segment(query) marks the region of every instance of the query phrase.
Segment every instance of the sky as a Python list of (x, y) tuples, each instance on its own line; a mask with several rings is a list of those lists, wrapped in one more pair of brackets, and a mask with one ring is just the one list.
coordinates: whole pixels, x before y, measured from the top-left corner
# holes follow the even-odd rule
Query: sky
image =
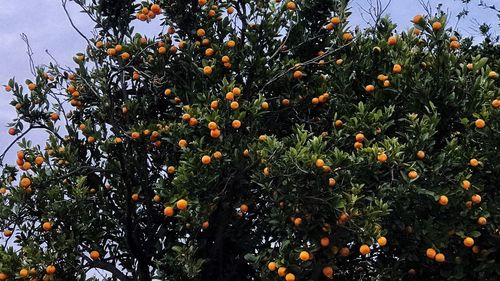
[[(32, 78), (29, 68), (29, 64), (25, 45), (20, 36), (21, 32), (27, 35), (34, 53), (33, 57), (35, 64), (44, 64), (52, 60), (45, 52), (46, 49), (55, 57), (60, 64), (73, 66), (72, 57), (78, 52), (82, 51), (85, 42), (71, 27), (59, 0), (1, 0), (0, 8), (0, 85), (6, 84), (10, 77), (15, 77), (19, 81), (23, 81), (28, 78)], [(424, 10), (417, 0), (393, 0), (385, 11), (398, 25), (398, 30), (406, 29), (411, 26), (410, 20), (414, 15), (419, 13), (423, 14)], [(481, 0), (474, 0), (468, 5), (471, 11), (469, 17), (461, 21), (457, 29), (467, 35), (477, 35), (477, 24), (472, 20), (476, 18), (488, 22), (498, 31), (498, 19), (493, 11), (478, 7), (477, 3)], [(7, 132), (6, 124), (12, 120), (16, 115), (14, 108), (8, 104), (12, 99), (1, 87), (0, 92), (0, 154), (13, 139)], [(87, 35), (91, 36), (93, 26), (91, 22), (84, 14), (80, 13), (77, 5), (72, 2), (68, 2), (68, 9), (77, 27)], [(455, 18), (462, 8), (461, 0), (429, 0), (434, 10), (438, 3), (444, 3), (443, 9), (451, 14), (450, 23), (454, 26), (456, 22)], [(352, 25), (366, 26), (362, 16), (367, 6), (367, 0), (353, 0), (351, 10), (353, 14), (350, 19)], [(156, 33), (159, 29), (154, 29), (154, 24), (139, 22), (135, 31), (150, 34)], [(41, 141), (45, 135), (37, 133), (26, 137)], [(492, 4), (500, 0), (482, 0)], [(18, 12), (22, 1), (22, 13)], [(385, 4), (390, 0), (379, 0)], [(13, 155), (14, 150), (8, 155)], [(364, 18), (370, 18), (365, 14)]]

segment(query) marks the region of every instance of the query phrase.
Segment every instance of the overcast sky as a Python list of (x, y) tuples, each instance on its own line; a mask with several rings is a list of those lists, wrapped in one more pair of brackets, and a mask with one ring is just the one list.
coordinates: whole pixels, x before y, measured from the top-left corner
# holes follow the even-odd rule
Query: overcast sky
[[(9, 78), (16, 77), (19, 82), (31, 77), (25, 46), (19, 35), (24, 32), (28, 37), (34, 53), (35, 65), (50, 62), (50, 58), (44, 51), (48, 50), (57, 59), (60, 64), (74, 66), (72, 59), (75, 53), (83, 51), (84, 41), (71, 27), (59, 0), (0, 0), (0, 85), (6, 84)], [(417, 13), (424, 13), (424, 10), (417, 0), (393, 0), (386, 12), (398, 25), (398, 31), (407, 28), (411, 25), (410, 20)], [(473, 19), (477, 19), (481, 22), (487, 22), (493, 26), (498, 34), (498, 20), (494, 12), (477, 6), (478, 0), (473, 0), (469, 7), (471, 11), (470, 16), (459, 23), (458, 30), (463, 34), (476, 36), (477, 25)], [(0, 154), (13, 138), (7, 132), (6, 124), (15, 116), (15, 111), (9, 104), (11, 97), (1, 87), (0, 92)], [(79, 10), (75, 4), (69, 1), (68, 8), (75, 23), (83, 32), (90, 36), (93, 25)], [(461, 0), (430, 0), (433, 8), (440, 2), (446, 3), (443, 8), (451, 13), (450, 20), (454, 27), (456, 22), (455, 18), (462, 8)], [(362, 9), (367, 7), (367, 0), (353, 0), (351, 24), (365, 26)], [(136, 31), (153, 34), (160, 30), (158, 26), (153, 24), (138, 23)], [(35, 134), (28, 137), (39, 140), (43, 137), (39, 134)], [(500, 0), (484, 0), (492, 4)], [(389, 0), (380, 0), (385, 4)], [(13, 155), (8, 162), (12, 163)], [(22, 5), (22, 13), (18, 10)]]

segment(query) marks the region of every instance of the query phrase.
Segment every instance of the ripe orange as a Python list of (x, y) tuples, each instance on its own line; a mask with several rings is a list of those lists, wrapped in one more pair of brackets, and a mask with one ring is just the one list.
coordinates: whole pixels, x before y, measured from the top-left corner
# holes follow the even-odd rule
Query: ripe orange
[(31, 180), (29, 178), (25, 177), (23, 178), (22, 178), (20, 183), (21, 187), (26, 189), (26, 188), (30, 187), (31, 183)]
[(201, 6), (205, 5), (207, 2), (207, 0), (198, 0), (198, 4)]
[(140, 133), (136, 132), (133, 132), (131, 135), (132, 139), (136, 140), (140, 138)]
[(329, 187), (334, 187), (336, 184), (336, 180), (333, 178), (329, 178), (329, 184), (328, 182)]
[(171, 174), (175, 173), (176, 169), (174, 166), (169, 166), (167, 169), (167, 173), (170, 174)]
[(364, 134), (363, 133), (360, 133), (356, 134), (355, 138), (356, 142), (363, 142), (365, 138)]
[(161, 7), (157, 4), (153, 4), (151, 7), (151, 11), (155, 14), (157, 15), (161, 13)]
[(213, 129), (215, 130), (211, 130), (210, 134), (212, 138), (218, 138), (220, 136), (221, 132), (219, 129)]
[(393, 67), (393, 73), (394, 73), (398, 74), (401, 73), (402, 68), (401, 65), (397, 64), (396, 63)]
[(359, 251), (362, 255), (366, 255), (370, 253), (370, 247), (368, 245), (364, 244), (360, 246)]
[(187, 147), (188, 144), (186, 140), (182, 139), (178, 142), (179, 147), (183, 148)]
[(343, 123), (343, 121), (338, 119), (338, 120), (335, 121), (335, 127), (338, 128), (342, 127)]
[(387, 45), (393, 46), (397, 44), (397, 37), (395, 36), (390, 36), (388, 39), (387, 43), (389, 44)]
[(376, 88), (372, 85), (370, 84), (366, 86), (365, 87), (365, 91), (369, 93), (373, 92), (375, 89)]
[(442, 26), (441, 22), (437, 21), (433, 23), (432, 22), (432, 26), (433, 30), (437, 31), (441, 29), (442, 27)]
[(9, 229), (5, 229), (3, 232), (4, 236), (9, 237), (13, 234), (13, 231)]
[(227, 42), (227, 46), (230, 48), (231, 48), (235, 47), (236, 43), (234, 40), (230, 40)]
[(49, 265), (48, 267), (47, 265), (46, 272), (47, 274), (51, 275), (55, 273), (56, 271), (56, 269), (54, 265)]
[(421, 159), (425, 158), (425, 152), (421, 150), (417, 152), (416, 155), (418, 159), (423, 160)]
[(157, 193), (155, 196), (154, 194), (153, 201), (156, 203), (160, 203), (161, 202), (161, 198)]
[(438, 201), (440, 205), (445, 206), (448, 204), (448, 200), (447, 196), (443, 195), (440, 196)]
[(96, 260), (100, 258), (100, 253), (96, 250), (94, 250), (90, 252), (90, 257), (92, 260)]
[(470, 181), (466, 180), (464, 180), (463, 179), (462, 184), (463, 189), (467, 190), (469, 189), (471, 185)]
[(202, 229), (208, 229), (209, 227), (209, 222), (208, 221), (204, 221), (202, 224)]
[(345, 247), (344, 247), (339, 250), (339, 254), (344, 257), (346, 257), (350, 255), (350, 251), (349, 248)]
[(466, 237), (465, 239), (464, 237), (463, 243), (465, 246), (471, 248), (474, 244), (474, 239), (470, 237)]
[(450, 47), (453, 49), (459, 49), (460, 47), (460, 43), (457, 41), (451, 41), (450, 43)]
[(419, 15), (415, 15), (413, 18), (412, 22), (416, 24), (420, 23), (420, 22), (423, 18), (423, 16)]
[(212, 48), (207, 48), (205, 51), (205, 55), (209, 57), (213, 56), (215, 52)]
[(436, 255), (436, 251), (434, 249), (430, 248), (429, 247), (426, 251), (426, 256), (430, 259), (434, 259)]
[(55, 112), (52, 112), (50, 115), (50, 119), (53, 121), (57, 121), (59, 118), (59, 114)]
[(240, 211), (244, 214), (248, 212), (249, 207), (245, 204), (241, 204), (240, 207)]
[(210, 107), (213, 111), (214, 110), (218, 108), (218, 102), (219, 101), (215, 100), (211, 102)]
[(436, 254), (435, 258), (434, 258), (436, 262), (441, 263), (445, 261), (445, 257), (444, 254), (440, 253)]
[(299, 255), (300, 260), (305, 261), (309, 260), (310, 256), (310, 254), (306, 251), (301, 251)]
[(477, 221), (478, 224), (481, 225), (485, 225), (487, 223), (487, 219), (484, 217), (479, 217)]
[(291, 273), (287, 273), (289, 274), (286, 274), (285, 280), (288, 281), (295, 281), (295, 275)]
[(210, 76), (213, 72), (213, 70), (211, 66), (206, 66), (203, 68), (203, 72), (206, 76)]
[(21, 278), (25, 278), (27, 277), (29, 273), (28, 270), (23, 268), (23, 269), (20, 270), (19, 275)]
[(477, 194), (474, 194), (471, 198), (472, 203), (477, 204), (481, 203), (481, 196)]
[(327, 237), (322, 237), (320, 240), (320, 245), (323, 247), (327, 247), (330, 243), (330, 239)]
[(234, 102), (231, 102), (230, 106), (232, 110), (237, 110), (239, 107), (239, 103), (236, 101), (232, 101)]
[(323, 160), (321, 159), (317, 159), (315, 163), (316, 167), (318, 168), (322, 168), (325, 164)]
[(296, 4), (294, 2), (290, 1), (287, 3), (287, 9), (290, 10), (295, 10), (296, 8)]
[(237, 120), (233, 120), (232, 123), (232, 127), (236, 129), (240, 128), (241, 126), (241, 121)]
[(262, 102), (260, 106), (262, 110), (263, 108), (263, 110), (267, 110), (269, 109), (269, 105), (268, 102)]
[(475, 122), (475, 124), (476, 128), (481, 129), (485, 127), (485, 125), (486, 125), (484, 120), (482, 119), (477, 119)]
[(416, 171), (412, 171), (408, 172), (408, 178), (412, 180), (416, 178), (417, 178), (418, 174)]
[(380, 153), (379, 155), (378, 153), (377, 159), (378, 161), (383, 163), (384, 162), (388, 159), (387, 155), (384, 153)]
[(183, 199), (179, 199), (181, 200), (178, 200), (176, 204), (177, 208), (181, 210), (185, 210), (187, 208), (188, 204), (189, 203), (185, 200)]
[(353, 35), (349, 32), (347, 32), (343, 34), (342, 37), (344, 41), (349, 41), (353, 39)]
[(287, 268), (285, 267), (279, 267), (278, 270), (278, 274), (280, 277), (284, 277), (286, 273)]
[(500, 100), (498, 99), (494, 99), (496, 100), (493, 100), (491, 104), (493, 108), (498, 109), (496, 108), (500, 108)]
[(209, 165), (211, 161), (211, 160), (210, 156), (206, 155), (204, 155), (201, 160), (204, 165)]
[(172, 217), (174, 214), (174, 209), (171, 207), (166, 207), (164, 210), (164, 215), (168, 217)]
[(133, 195), (132, 193), (131, 199), (132, 201), (137, 202), (140, 198), (139, 194), (135, 193)]
[(471, 159), (469, 162), (469, 164), (473, 167), (477, 167), (479, 165), (479, 161), (476, 159)]
[(343, 62), (343, 60), (341, 59), (337, 59), (336, 61), (336, 65), (341, 65)]
[(301, 79), (303, 75), (303, 74), (300, 70), (296, 70), (295, 72), (294, 70), (293, 77), (297, 79)]
[(299, 216), (299, 218), (295, 218), (293, 221), (293, 222), (295, 226), (300, 226), (298, 225), (302, 224), (302, 220)]
[(227, 11), (228, 14), (233, 14), (235, 10), (236, 9), (232, 6), (231, 6), (229, 7), (228, 7), (226, 11)]
[(264, 176), (268, 177), (270, 174), (269, 167), (265, 167), (263, 171)]
[(341, 21), (342, 20), (338, 17), (334, 17), (329, 21), (333, 24), (336, 25), (340, 23)]
[(9, 276), (8, 275), (4, 273), (0, 273), (0, 280), (7, 280)]
[(495, 72), (495, 71), (491, 71), (488, 73), (488, 77), (492, 79), (495, 79), (499, 77), (498, 73)]
[(200, 28), (200, 29), (197, 30), (196, 33), (198, 37), (202, 37), (205, 36), (205, 30)]
[(333, 278), (333, 274), (334, 272), (332, 267), (330, 266), (326, 266), (324, 267), (323, 267), (322, 271), (323, 275), (329, 279), (332, 279)]
[(267, 266), (270, 271), (275, 271), (277, 268), (276, 263), (274, 262), (269, 262)]
[(377, 240), (378, 244), (382, 247), (386, 246), (387, 243), (387, 239), (383, 236), (379, 237)]
[(124, 60), (128, 60), (130, 58), (130, 54), (126, 52), (125, 52), (121, 54), (121, 58)]

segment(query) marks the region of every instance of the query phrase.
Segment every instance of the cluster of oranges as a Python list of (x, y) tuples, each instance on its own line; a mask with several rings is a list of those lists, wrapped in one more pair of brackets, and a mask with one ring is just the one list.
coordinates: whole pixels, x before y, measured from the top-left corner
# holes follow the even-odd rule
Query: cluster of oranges
[(161, 7), (157, 4), (153, 4), (148, 8), (149, 7), (144, 7), (136, 14), (136, 18), (141, 21), (148, 21), (148, 22), (153, 19), (162, 12)]

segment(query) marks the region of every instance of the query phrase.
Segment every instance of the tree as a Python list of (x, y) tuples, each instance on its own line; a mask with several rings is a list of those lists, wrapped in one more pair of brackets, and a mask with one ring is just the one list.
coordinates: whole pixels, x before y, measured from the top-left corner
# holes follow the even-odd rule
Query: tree
[[(261, 1), (191, 1), (163, 0), (156, 3), (112, 0), (90, 1), (75, 1), (96, 22), (97, 34), (74, 60), (77, 66), (71, 69), (55, 64), (38, 68), (36, 78), (26, 81), (27, 88), (12, 79), (5, 86), (19, 115), (9, 128), (20, 148), (15, 166), (2, 164), (0, 220), (6, 242), (0, 249), (0, 280), (30, 277), (34, 280), (88, 280), (89, 269), (107, 270), (109, 280), (368, 280), (450, 279), (497, 280), (500, 275), (498, 257), (500, 212), (499, 175), (500, 124), (498, 74), (491, 69), (479, 46), (464, 45), (445, 28), (446, 14), (414, 17), (414, 28), (397, 35), (389, 18), (381, 18), (373, 28), (355, 32), (349, 31), (348, 0), (267, 2)], [(132, 23), (137, 21), (160, 26), (163, 31), (151, 39), (134, 33)], [(26, 133), (40, 128), (49, 134), (45, 149), (24, 139)]]

